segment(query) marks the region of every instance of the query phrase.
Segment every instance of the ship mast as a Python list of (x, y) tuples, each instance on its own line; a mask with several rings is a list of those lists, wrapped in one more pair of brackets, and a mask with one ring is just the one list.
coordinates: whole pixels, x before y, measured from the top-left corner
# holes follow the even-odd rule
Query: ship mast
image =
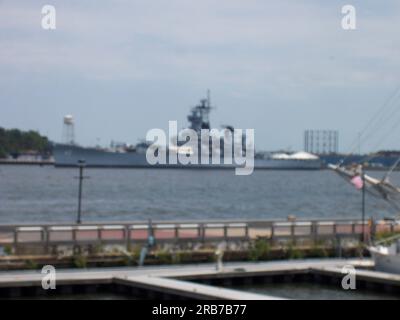
[(207, 98), (205, 99), (201, 99), (199, 104), (191, 109), (191, 112), (187, 118), (190, 123), (190, 129), (194, 130), (198, 133), (200, 133), (201, 129), (209, 129), (211, 128), (209, 119), (209, 115), (212, 108), (211, 105), (210, 91), (208, 89), (207, 94)]

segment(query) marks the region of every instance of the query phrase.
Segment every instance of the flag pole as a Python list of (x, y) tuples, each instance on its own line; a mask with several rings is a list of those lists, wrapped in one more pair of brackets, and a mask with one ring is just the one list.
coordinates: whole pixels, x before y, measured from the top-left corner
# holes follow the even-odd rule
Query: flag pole
[(362, 186), (362, 238), (361, 238), (363, 243), (365, 243), (365, 219), (366, 203), (365, 205), (366, 197), (366, 190), (365, 175), (363, 165), (361, 168)]

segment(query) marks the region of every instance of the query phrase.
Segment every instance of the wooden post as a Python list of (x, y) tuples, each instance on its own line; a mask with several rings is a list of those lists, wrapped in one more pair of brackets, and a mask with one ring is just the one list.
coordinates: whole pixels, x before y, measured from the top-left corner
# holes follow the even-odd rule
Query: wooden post
[(271, 224), (271, 245), (274, 246), (275, 244), (275, 227), (273, 221)]
[(312, 221), (311, 228), (312, 237), (314, 244), (316, 244), (318, 240), (318, 226), (317, 221)]
[(42, 230), (42, 238), (43, 236), (42, 240), (44, 241), (45, 247), (45, 254), (48, 254), (49, 252), (49, 231), (48, 226), (44, 226)]
[(174, 231), (175, 242), (178, 242), (179, 240), (179, 227), (180, 226), (176, 225), (175, 224)]
[(293, 244), (295, 240), (295, 222), (292, 221), (291, 224), (290, 228), (291, 232), (291, 237)]
[(206, 241), (205, 240), (205, 226), (202, 222), (201, 224), (199, 224), (198, 228), (199, 232), (199, 236), (202, 242)]
[(130, 250), (130, 230), (129, 225), (125, 225), (124, 232), (125, 243), (126, 247), (126, 251), (129, 252)]
[(98, 226), (97, 233), (97, 237), (98, 243), (101, 247), (102, 243), (102, 231), (101, 226)]
[(13, 241), (14, 253), (17, 254), (18, 254), (18, 229), (16, 226), (14, 229)]

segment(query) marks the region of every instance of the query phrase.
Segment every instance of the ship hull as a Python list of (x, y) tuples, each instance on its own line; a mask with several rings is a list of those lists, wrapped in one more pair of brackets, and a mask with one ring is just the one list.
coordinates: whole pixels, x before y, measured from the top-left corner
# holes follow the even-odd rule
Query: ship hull
[(383, 272), (393, 273), (400, 274), (400, 255), (398, 254), (384, 254), (380, 252), (377, 249), (373, 248), (369, 248), (369, 250), (373, 259), (375, 263), (375, 270)]
[[(179, 164), (160, 164), (152, 165), (147, 162), (146, 155), (142, 153), (132, 152), (121, 153), (113, 152), (109, 152), (104, 150), (93, 148), (87, 148), (76, 146), (62, 144), (53, 146), (53, 154), (56, 167), (76, 167), (79, 160), (84, 160), (87, 167), (100, 168), (151, 168), (174, 169), (233, 169), (238, 166), (233, 165), (223, 164), (191, 164), (185, 165)], [(321, 164), (320, 160), (305, 160), (289, 159), (285, 160), (275, 159), (254, 159), (254, 169), (297, 170), (317, 170), (321, 168)]]

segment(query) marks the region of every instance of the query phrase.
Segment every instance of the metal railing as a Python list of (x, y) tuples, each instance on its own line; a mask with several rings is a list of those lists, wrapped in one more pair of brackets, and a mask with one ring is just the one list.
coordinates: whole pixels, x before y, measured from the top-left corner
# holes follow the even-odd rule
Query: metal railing
[[(360, 239), (363, 230), (361, 220), (348, 219), (344, 220), (299, 220), (293, 221), (279, 220), (271, 221), (267, 220), (213, 221), (198, 221), (172, 222), (155, 221), (151, 223), (141, 222), (119, 222), (72, 224), (64, 223), (50, 224), (0, 225), (0, 246), (12, 246), (16, 253), (21, 246), (38, 246), (43, 248), (46, 253), (51, 246), (68, 245), (102, 245), (119, 244), (129, 246), (133, 244), (142, 244), (148, 241), (148, 237), (152, 235), (157, 243), (201, 242), (230, 241), (247, 241), (262, 238), (268, 239), (272, 242), (291, 240), (306, 239), (313, 241), (346, 238)], [(391, 232), (400, 231), (400, 225), (386, 221), (378, 221), (374, 226), (373, 230), (367, 221), (364, 226), (365, 233), (369, 235), (371, 231), (378, 232)]]

